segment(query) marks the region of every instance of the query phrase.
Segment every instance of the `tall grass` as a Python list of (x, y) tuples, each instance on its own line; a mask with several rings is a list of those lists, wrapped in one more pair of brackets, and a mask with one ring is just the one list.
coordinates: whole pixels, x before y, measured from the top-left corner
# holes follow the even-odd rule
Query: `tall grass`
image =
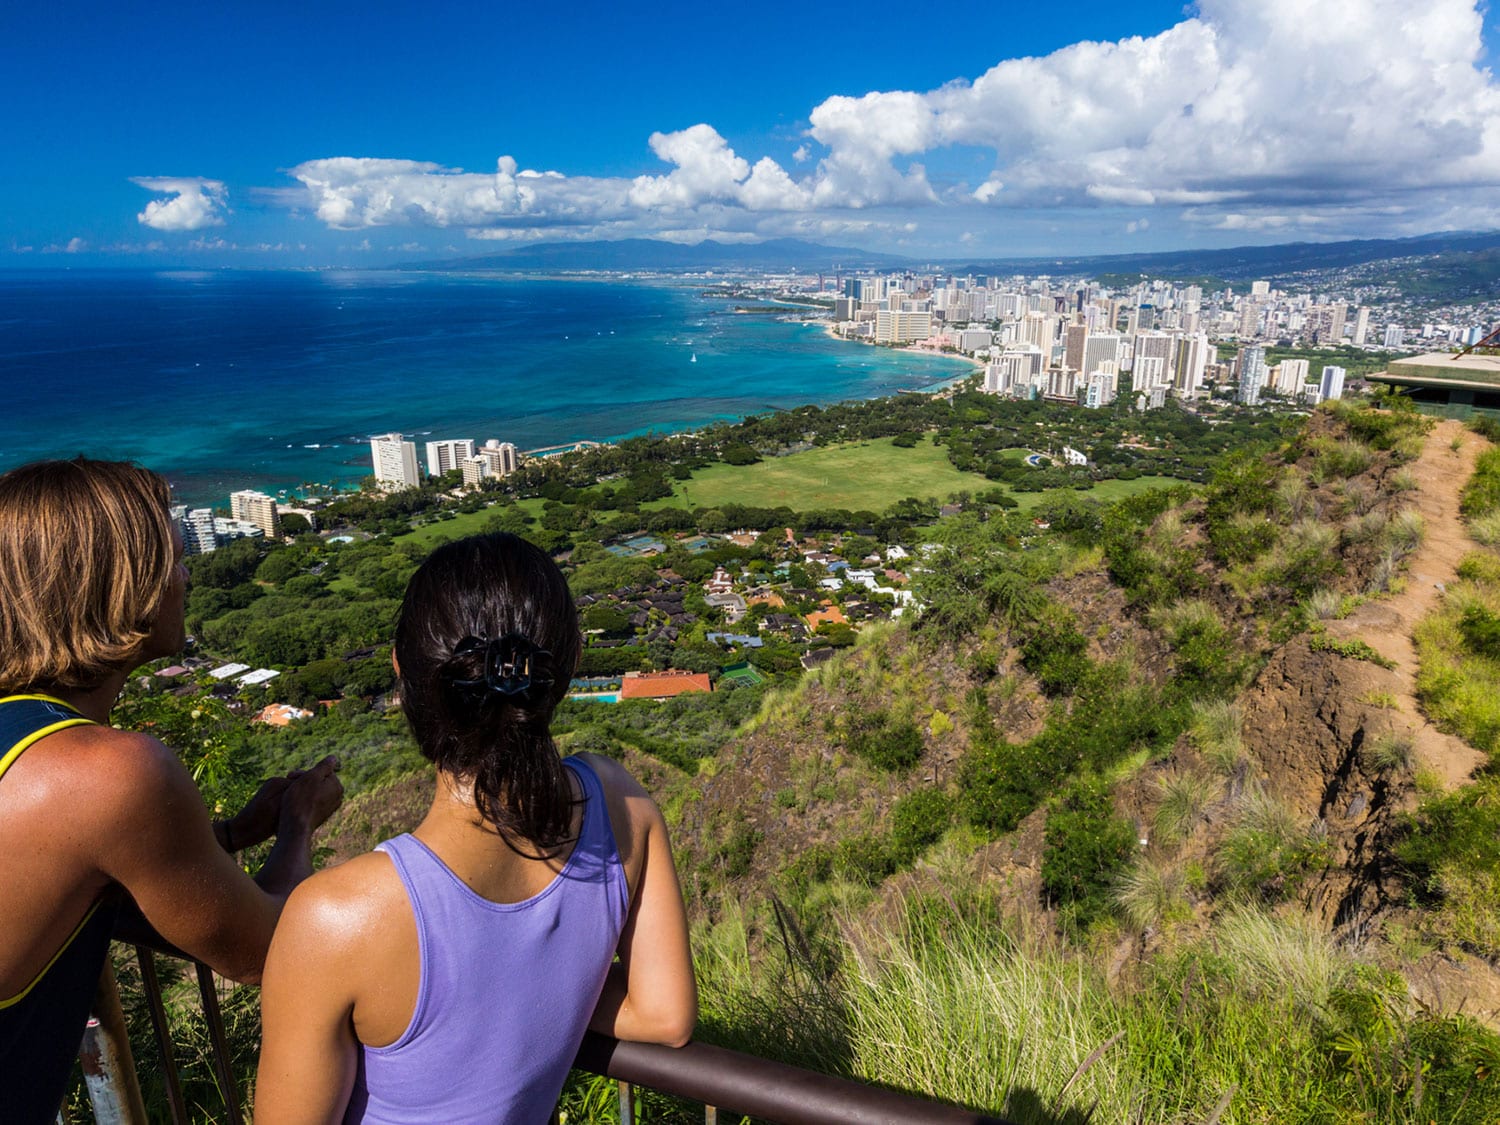
[(1173, 919), (1191, 915), (1187, 895), (1187, 878), (1181, 866), (1173, 862), (1142, 856), (1124, 876), (1115, 890), (1115, 902), (1129, 924), (1140, 931), (1156, 928)]
[(1192, 771), (1175, 771), (1158, 778), (1156, 785), (1160, 800), (1153, 817), (1153, 826), (1156, 836), (1177, 841), (1188, 834), (1205, 808), (1219, 795), (1223, 784), (1217, 779)]
[[(1116, 978), (1113, 952), (1072, 949), (1041, 933), (1034, 920), (997, 917), (993, 904), (910, 898), (894, 903), (895, 923), (845, 917), (837, 941), (842, 966), (820, 987), (839, 1018), (817, 1024), (826, 1041), (782, 1048), (844, 1061), (840, 1073), (980, 1108), (1023, 1125), (1082, 1125), (1086, 1122), (1165, 1125), (1216, 1118), (1223, 1125), (1278, 1121), (1489, 1122), (1500, 1105), (1496, 1083), (1473, 1077), (1500, 1048), (1500, 1039), (1472, 1025), (1411, 1014), (1399, 984), (1369, 969), (1304, 916), (1279, 917), (1248, 908), (1230, 911), (1211, 938), (1187, 943)], [(790, 1010), (806, 1012), (809, 986), (800, 989), (781, 988)], [(704, 973), (705, 1011), (715, 1011), (719, 972)], [(784, 956), (779, 952), (758, 974), (790, 980)], [(1381, 1082), (1363, 1080), (1378, 1053)]]
[(1194, 743), (1216, 771), (1225, 776), (1235, 774), (1247, 760), (1241, 735), (1244, 714), (1236, 703), (1219, 700), (1193, 703), (1189, 730)]
[(1289, 996), (1315, 1014), (1326, 1007), (1334, 991), (1346, 984), (1355, 967), (1350, 957), (1339, 949), (1329, 934), (1314, 918), (1296, 913), (1279, 917), (1255, 908), (1242, 906), (1233, 908), (1219, 920), (1217, 941), (1221, 952), (1236, 964), (1237, 986), (1254, 995)]

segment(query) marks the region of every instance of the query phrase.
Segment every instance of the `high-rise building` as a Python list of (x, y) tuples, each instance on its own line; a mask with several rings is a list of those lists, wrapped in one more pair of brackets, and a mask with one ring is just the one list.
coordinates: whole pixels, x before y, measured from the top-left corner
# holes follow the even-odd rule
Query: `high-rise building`
[(232, 493), (230, 497), (232, 515), (234, 519), (255, 525), (268, 537), (276, 537), (280, 535), (280, 520), (274, 499), (266, 494), (251, 490), (243, 490)]
[(218, 541), (215, 531), (213, 511), (207, 508), (190, 509), (185, 506), (175, 506), (170, 511), (170, 515), (177, 523), (184, 545), (184, 554), (191, 555), (209, 553), (216, 549)]
[(1275, 367), (1274, 388), (1278, 394), (1292, 397), (1300, 394), (1307, 379), (1309, 368), (1309, 361), (1305, 359), (1285, 359)]
[(1089, 408), (1097, 408), (1109, 405), (1116, 400), (1118, 389), (1118, 376), (1113, 372), (1096, 371), (1087, 376), (1087, 384), (1084, 401), (1084, 405)]
[(486, 459), (477, 455), (462, 461), (460, 466), (464, 487), (470, 487), (477, 486), (487, 477), (491, 475), (487, 470)]
[(1194, 333), (1178, 337), (1175, 343), (1172, 371), (1172, 384), (1176, 394), (1185, 399), (1196, 398), (1202, 386), (1207, 364), (1216, 361), (1216, 349), (1209, 344), (1206, 334)]
[(905, 310), (896, 311), (880, 310), (876, 312), (875, 343), (904, 343), (928, 338), (932, 333), (932, 317), (929, 311)]
[(1144, 390), (1149, 388), (1168, 385), (1168, 368), (1163, 358), (1157, 355), (1136, 356), (1133, 362), (1132, 373), (1132, 386), (1137, 390)]
[(1327, 365), (1323, 369), (1319, 388), (1320, 400), (1341, 399), (1343, 385), (1346, 372), (1342, 366)]
[(1262, 325), (1264, 317), (1264, 306), (1258, 299), (1248, 298), (1241, 302), (1237, 324), (1236, 331), (1239, 336), (1252, 338), (1260, 335)]
[(1365, 306), (1359, 306), (1357, 312), (1352, 337), (1352, 343), (1357, 346), (1364, 345), (1367, 339), (1368, 333), (1370, 309)]
[(1110, 371), (1118, 371), (1120, 360), (1120, 336), (1111, 332), (1092, 333), (1085, 342), (1082, 363), (1079, 369), (1087, 376), (1105, 369), (1107, 364)]
[(494, 439), (490, 439), (476, 451), (476, 455), (484, 460), (486, 467), (486, 476), (503, 477), (515, 472), (519, 465), (519, 454), (515, 445), (509, 442), (500, 442)]
[(370, 438), (375, 480), (383, 487), (395, 489), (413, 488), (419, 486), (421, 479), (414, 442), (405, 441), (402, 434), (395, 432)]
[(1401, 347), (1404, 342), (1404, 329), (1398, 324), (1389, 324), (1384, 328), (1383, 346), (1387, 348)]
[(1063, 362), (1065, 367), (1075, 372), (1084, 370), (1086, 344), (1089, 337), (1089, 327), (1085, 324), (1071, 324), (1065, 329), (1065, 341)]
[(426, 456), (429, 475), (435, 477), (459, 468), (464, 459), (474, 456), (474, 442), (469, 439), (449, 439), (426, 442)]
[(1174, 336), (1166, 333), (1154, 331), (1143, 331), (1136, 334), (1133, 341), (1132, 356), (1133, 364), (1146, 357), (1157, 357), (1165, 363), (1170, 363), (1173, 354)]
[(986, 368), (985, 390), (1000, 395), (1016, 395), (1019, 389), (1029, 388), (1034, 377), (1042, 375), (1045, 366), (1042, 351), (1034, 346), (1007, 349)]
[(1266, 370), (1264, 359), (1264, 348), (1252, 345), (1240, 348), (1238, 359), (1238, 400), (1242, 405), (1259, 405), (1260, 394), (1265, 382)]

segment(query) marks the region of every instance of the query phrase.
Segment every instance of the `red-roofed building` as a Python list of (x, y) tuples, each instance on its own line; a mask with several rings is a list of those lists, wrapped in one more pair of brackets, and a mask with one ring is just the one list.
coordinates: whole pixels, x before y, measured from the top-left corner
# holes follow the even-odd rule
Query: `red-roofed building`
[(620, 699), (661, 699), (688, 693), (711, 692), (712, 685), (708, 674), (677, 670), (650, 673), (628, 672), (621, 678)]
[(826, 623), (835, 624), (847, 624), (847, 619), (839, 607), (831, 604), (811, 613), (807, 614), (805, 618), (809, 628), (814, 631), (822, 624)]
[(291, 722), (312, 717), (312, 712), (286, 704), (277, 703), (266, 706), (254, 716), (251, 721), (279, 727), (288, 726)]

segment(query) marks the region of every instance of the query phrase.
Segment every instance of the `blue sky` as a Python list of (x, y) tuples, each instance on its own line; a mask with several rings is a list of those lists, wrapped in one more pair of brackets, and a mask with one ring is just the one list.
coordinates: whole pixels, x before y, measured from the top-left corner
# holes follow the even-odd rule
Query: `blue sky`
[(417, 258), (488, 253), (518, 241), (634, 237), (741, 240), (789, 236), (926, 257), (1108, 252), (1500, 228), (1500, 86), (1490, 72), (1495, 17), (1469, 0), (1204, 0), (1188, 9), (1173, 3), (971, 4), (936, 10), (875, 0), (856, 5), (560, 4), (258, 3), (152, 6), (60, 1), (0, 16), (0, 266), (381, 264)]

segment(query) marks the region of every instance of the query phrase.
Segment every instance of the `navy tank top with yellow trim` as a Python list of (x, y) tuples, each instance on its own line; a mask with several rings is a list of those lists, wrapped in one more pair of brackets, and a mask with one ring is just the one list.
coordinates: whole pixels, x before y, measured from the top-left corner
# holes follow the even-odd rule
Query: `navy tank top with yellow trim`
[[(0, 1119), (25, 1125), (55, 1121), (107, 954), (119, 907), (118, 895), (109, 895), (90, 909), (55, 955), (30, 983), (14, 995), (0, 998), (0, 1098)], [(27, 748), (52, 732), (91, 722), (59, 700), (35, 695), (0, 698), (0, 817), (4, 816), (4, 773)]]

